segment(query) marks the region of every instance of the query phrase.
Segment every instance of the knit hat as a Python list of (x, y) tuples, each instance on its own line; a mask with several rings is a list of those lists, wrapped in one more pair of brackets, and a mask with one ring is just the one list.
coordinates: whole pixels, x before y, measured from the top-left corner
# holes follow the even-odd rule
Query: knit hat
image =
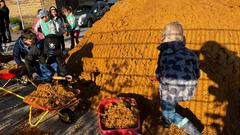
[(42, 9), (39, 13), (37, 17), (41, 18), (49, 15), (48, 11), (44, 9)]

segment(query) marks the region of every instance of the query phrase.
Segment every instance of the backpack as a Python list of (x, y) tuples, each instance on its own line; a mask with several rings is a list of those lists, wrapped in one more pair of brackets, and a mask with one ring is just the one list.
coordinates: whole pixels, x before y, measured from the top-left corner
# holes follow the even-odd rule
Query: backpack
[(49, 34), (51, 35), (47, 35), (44, 40), (44, 52), (45, 56), (50, 57), (57, 56), (61, 55), (62, 51), (61, 53), (61, 43), (59, 39), (57, 38), (59, 37), (53, 34)]

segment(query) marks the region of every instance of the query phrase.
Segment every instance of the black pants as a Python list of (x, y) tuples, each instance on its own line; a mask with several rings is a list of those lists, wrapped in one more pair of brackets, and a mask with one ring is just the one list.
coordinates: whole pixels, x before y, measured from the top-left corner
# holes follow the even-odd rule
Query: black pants
[(4, 24), (3, 23), (1, 27), (0, 25), (0, 32), (2, 37), (2, 41), (3, 43), (7, 43), (7, 39), (6, 34), (5, 32), (6, 28)]
[(60, 35), (59, 38), (60, 41), (62, 46), (62, 50), (64, 51), (65, 50), (65, 46), (64, 37), (63, 35)]
[(80, 30), (75, 30), (70, 33), (71, 41), (71, 48), (72, 50), (75, 46), (75, 41), (77, 45), (79, 42), (79, 38)]
[(12, 40), (10, 31), (9, 26), (8, 24), (5, 28), (5, 31), (6, 37), (8, 41), (9, 42), (13, 41)]

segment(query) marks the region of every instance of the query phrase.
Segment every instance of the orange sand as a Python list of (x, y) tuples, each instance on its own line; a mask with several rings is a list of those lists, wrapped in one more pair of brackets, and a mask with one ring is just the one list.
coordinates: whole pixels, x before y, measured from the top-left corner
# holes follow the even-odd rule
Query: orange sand
[(138, 117), (138, 112), (139, 112), (137, 108), (136, 107), (131, 105), (131, 103), (125, 102), (123, 101), (125, 100), (120, 100), (119, 102), (107, 104), (104, 108), (102, 113), (101, 114), (102, 119), (101, 122), (103, 126), (109, 129), (116, 129), (129, 128), (133, 128), (137, 127)]
[(41, 84), (36, 88), (38, 89), (32, 92), (32, 93), (28, 95), (24, 98), (24, 102), (32, 104), (35, 104), (39, 106), (44, 107), (48, 109), (55, 110), (69, 106), (69, 104), (75, 101), (77, 101), (73, 92), (70, 91), (72, 90), (61, 85), (53, 85), (53, 86), (49, 84)]
[[(153, 76), (156, 67), (158, 52), (156, 48), (159, 44), (160, 40), (161, 31), (164, 26), (171, 21), (178, 20), (183, 24), (185, 31), (187, 47), (195, 51), (201, 60), (201, 76), (196, 94), (192, 101), (181, 103), (184, 108), (188, 106), (205, 127), (204, 134), (213, 135), (219, 134), (230, 135), (240, 134), (240, 110), (239, 112), (240, 104), (240, 42), (240, 0), (187, 0), (183, 1), (175, 0), (162, 1), (150, 0), (122, 0), (113, 6), (109, 12), (88, 31), (83, 39), (77, 47), (70, 51), (70, 56), (67, 58), (68, 68), (74, 75), (84, 79), (96, 81), (97, 85), (101, 86), (101, 90), (98, 96), (93, 98), (96, 104), (102, 99), (109, 97), (113, 97), (120, 93), (133, 93), (141, 95), (158, 104), (158, 84), (150, 81), (147, 77)], [(159, 133), (164, 134), (173, 134), (178, 133), (178, 129), (172, 127), (169, 131), (156, 126), (152, 129), (150, 123), (149, 129), (144, 133), (155, 134)]]

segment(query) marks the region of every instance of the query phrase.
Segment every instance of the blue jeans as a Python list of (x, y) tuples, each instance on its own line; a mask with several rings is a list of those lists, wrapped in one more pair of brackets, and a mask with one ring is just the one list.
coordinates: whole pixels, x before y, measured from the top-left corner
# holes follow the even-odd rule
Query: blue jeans
[(55, 63), (49, 64), (40, 64), (36, 67), (37, 69), (37, 74), (40, 76), (37, 78), (36, 79), (40, 81), (50, 82), (52, 81), (52, 77), (54, 73), (54, 72), (58, 72), (58, 66), (56, 62)]
[(162, 109), (162, 113), (164, 118), (169, 122), (169, 124), (173, 123), (177, 125), (181, 123), (183, 121), (184, 117), (183, 117), (178, 113), (176, 111), (176, 104), (177, 104), (176, 102), (172, 102), (163, 100), (160, 99), (160, 105)]

